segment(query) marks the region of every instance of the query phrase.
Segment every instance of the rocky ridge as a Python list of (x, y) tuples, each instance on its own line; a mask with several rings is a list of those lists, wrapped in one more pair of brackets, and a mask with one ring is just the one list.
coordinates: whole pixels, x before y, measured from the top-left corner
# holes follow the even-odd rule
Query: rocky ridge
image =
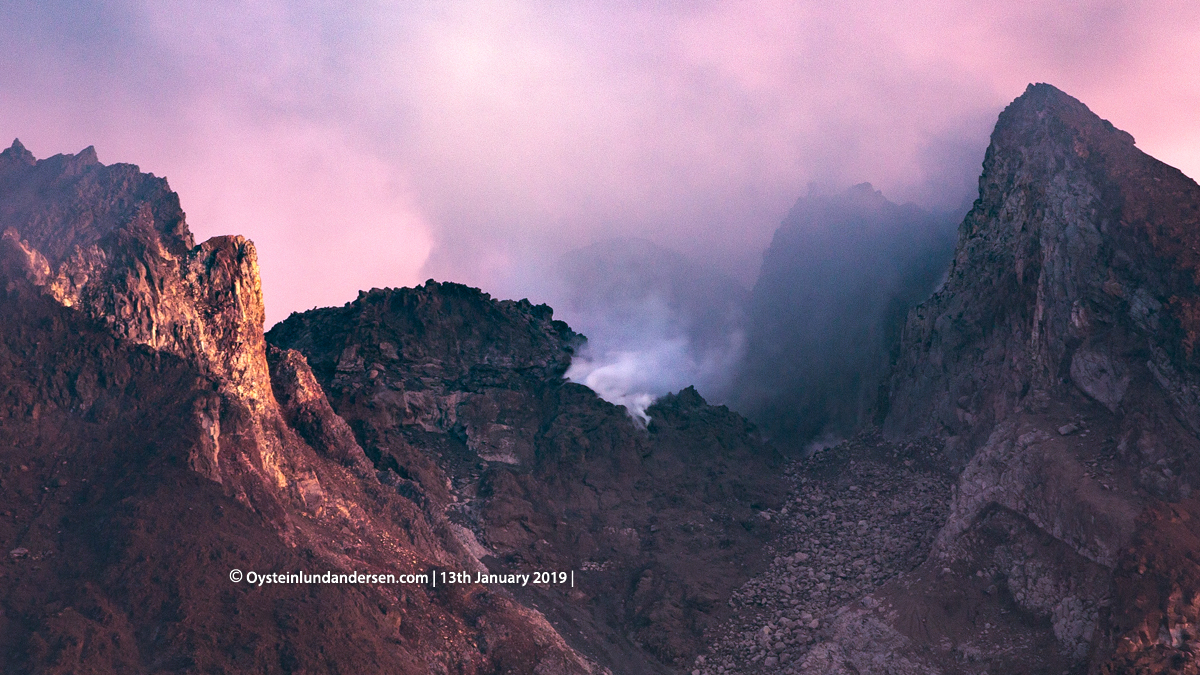
[(333, 413), (302, 356), (267, 347), (263, 339), (261, 293), (253, 245), (239, 237), (219, 237), (194, 246), (177, 199), (164, 182), (129, 165), (103, 166), (92, 150), (37, 161), (17, 142), (0, 156), (0, 268), (3, 273), (3, 397), (8, 417), (3, 429), (4, 536), (13, 543), (0, 579), (4, 607), (3, 660), (34, 672), (283, 671), (316, 668), (330, 672), (596, 672), (598, 668), (572, 650), (538, 612), (516, 602), (502, 588), (433, 589), (419, 585), (251, 588), (228, 581), (231, 568), (262, 573), (327, 570), (403, 574), (468, 564), (470, 555), (446, 524), (378, 478), (345, 422)]
[[(1196, 561), (1198, 385), (1200, 186), (1137, 150), (1131, 139), (1052, 86), (1035, 84), (1001, 114), (945, 285), (908, 317), (886, 392), (882, 436), (867, 434), (787, 466), (742, 418), (686, 389), (651, 408), (648, 427), (561, 377), (580, 339), (545, 307), (501, 301), (453, 283), (368, 291), (346, 306), (295, 315), (264, 337), (253, 246), (237, 237), (194, 244), (167, 184), (128, 165), (102, 166), (91, 151), (37, 161), (17, 143), (0, 155), (0, 413), (0, 539), (15, 544), (0, 564), (0, 656), (20, 669), (47, 672), (303, 672), (597, 672), (607, 665), (620, 672), (969, 673), (1200, 673), (1200, 564)], [(228, 583), (227, 569), (417, 571), (434, 567), (501, 572), (570, 568), (580, 575), (579, 587), (520, 590), (472, 584), (440, 588), (286, 587), (253, 589)]]
[[(864, 607), (845, 606), (837, 626), (808, 653), (851, 655), (855, 672), (996, 672), (991, 654), (1026, 654), (1020, 672), (1195, 672), (1200, 645), (1195, 627), (1200, 599), (1193, 554), (1166, 543), (1191, 521), (1192, 489), (1199, 477), (1193, 306), (1197, 300), (1196, 237), (1200, 236), (1200, 187), (1176, 170), (1138, 151), (1131, 137), (1090, 112), (1083, 104), (1048, 85), (1033, 85), (1000, 115), (984, 164), (979, 198), (963, 222), (953, 264), (943, 287), (909, 315), (888, 389), (889, 406), (882, 430), (892, 439), (937, 438), (946, 466), (959, 477), (929, 559), (906, 582), (882, 591), (899, 613), (870, 614)], [(863, 635), (877, 635), (879, 647), (862, 648)], [(851, 667), (828, 662), (828, 673)]]
[(373, 289), (343, 307), (296, 313), (273, 328), (267, 337), (272, 344), (304, 354), (338, 414), (346, 419), (384, 482), (447, 516), (482, 566), (499, 573), (526, 570), (577, 570), (574, 590), (540, 589), (522, 597), (542, 608), (581, 650), (625, 673), (665, 671), (688, 662), (702, 646), (705, 631), (725, 616), (730, 592), (763, 564), (761, 544), (773, 534), (771, 524), (756, 514), (777, 506), (786, 489), (777, 476), (782, 457), (759, 440), (746, 420), (724, 408), (709, 406), (692, 388), (663, 398), (648, 410), (652, 421), (645, 427), (622, 409), (562, 377), (583, 339), (553, 317), (550, 308), (521, 301), (496, 301), (474, 288), (431, 281), (414, 289)]

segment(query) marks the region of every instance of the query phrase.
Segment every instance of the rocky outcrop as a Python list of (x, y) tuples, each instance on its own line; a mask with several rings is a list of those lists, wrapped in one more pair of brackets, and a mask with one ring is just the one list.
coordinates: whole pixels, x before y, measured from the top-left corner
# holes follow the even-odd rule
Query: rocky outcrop
[(948, 279), (940, 291), (912, 315), (905, 330), (900, 360), (890, 383), (892, 408), (884, 428), (893, 433), (937, 433), (948, 436), (986, 434), (994, 422), (1074, 387), (1113, 412), (1120, 410), (1138, 381), (1154, 382), (1165, 392), (1190, 430), (1200, 429), (1194, 393), (1197, 362), (1193, 306), (1200, 302), (1200, 259), (1194, 251), (1200, 237), (1197, 185), (1182, 173), (1138, 151), (1131, 137), (1049, 85), (1034, 85), (1001, 114), (985, 159), (979, 199), (960, 227), (960, 241)]
[(282, 584), (260, 589), (230, 581), (229, 573), (357, 573), (404, 575), (465, 566), (472, 558), (443, 518), (380, 481), (347, 424), (334, 413), (302, 355), (265, 345), (261, 291), (253, 245), (239, 237), (219, 237), (195, 246), (176, 198), (164, 182), (129, 165), (103, 166), (92, 150), (37, 161), (18, 142), (0, 155), (0, 397), (6, 422), (0, 428), (0, 504), (7, 555), (0, 576), (2, 661), (26, 672), (183, 672), (595, 672), (536, 611), (517, 603), (503, 588), (466, 585), (450, 589), (423, 584)]
[(1193, 497), (1178, 504), (1156, 503), (1140, 516), (1135, 535), (1114, 571), (1112, 608), (1102, 635), (1097, 636), (1098, 652), (1112, 655), (1092, 671), (1106, 675), (1118, 673), (1174, 673), (1192, 675), (1200, 671), (1200, 565), (1197, 554), (1200, 549), (1197, 522), (1200, 506)]
[(749, 423), (726, 408), (709, 406), (693, 388), (663, 398), (651, 407), (648, 428), (586, 388), (562, 379), (582, 338), (552, 316), (550, 308), (523, 301), (496, 301), (475, 288), (431, 281), (414, 289), (374, 289), (345, 306), (294, 314), (267, 333), (271, 344), (303, 353), (337, 413), (345, 418), (385, 483), (433, 509), (442, 509), (483, 566), (498, 573), (525, 570), (575, 570), (575, 589), (532, 589), (521, 597), (543, 609), (556, 625), (577, 627), (566, 633), (576, 646), (622, 673), (667, 672), (670, 666), (686, 664), (704, 643), (704, 633), (725, 617), (731, 590), (766, 562), (762, 545), (774, 530), (758, 513), (777, 504), (785, 490), (778, 473), (781, 457), (757, 437)]
[[(1200, 301), (1200, 188), (1180, 172), (1138, 151), (1131, 137), (1090, 112), (1083, 104), (1048, 85), (1033, 85), (1000, 115), (980, 178), (980, 196), (960, 227), (960, 240), (947, 281), (933, 297), (910, 314), (889, 391), (891, 406), (883, 428), (891, 436), (931, 435), (944, 439), (949, 465), (962, 468), (947, 524), (939, 535), (932, 564), (996, 570), (999, 585), (1018, 608), (1047, 623), (1064, 653), (1092, 672), (1177, 672), (1169, 662), (1195, 662), (1188, 598), (1200, 590), (1190, 583), (1192, 563), (1170, 553), (1157, 529), (1189, 517), (1190, 494), (1200, 478), (1200, 421), (1195, 394), (1200, 378), (1195, 348), (1195, 307)], [(1175, 586), (1166, 596), (1133, 590), (1126, 574), (1132, 560)], [(1166, 511), (1172, 518), (1146, 516)]]
[[(220, 395), (230, 405), (244, 407), (258, 428), (260, 460), (254, 468), (264, 481), (287, 484), (279, 451), (267, 430), (275, 408), (262, 333), (264, 315), (255, 248), (242, 237), (217, 237), (195, 246), (177, 198), (163, 179), (140, 173), (134, 165), (103, 166), (90, 148), (74, 156), (60, 155), (37, 163), (18, 142), (0, 155), (0, 188), (4, 195), (0, 214), (5, 244), (26, 260), (26, 278), (64, 306), (74, 308), (102, 323), (119, 339), (175, 354), (193, 362), (219, 383)], [(192, 466), (218, 483), (230, 477), (234, 462), (222, 462), (216, 446), (191, 459)], [(196, 414), (203, 417), (211, 413), (203, 405)]]

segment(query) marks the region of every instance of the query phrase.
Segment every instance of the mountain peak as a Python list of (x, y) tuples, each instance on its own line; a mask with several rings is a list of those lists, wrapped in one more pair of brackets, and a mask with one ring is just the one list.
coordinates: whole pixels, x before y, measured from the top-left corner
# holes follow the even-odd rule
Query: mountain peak
[[(1162, 372), (1194, 369), (1200, 362), (1200, 228), (1200, 188), (1185, 175), (1136, 149), (1132, 137), (1093, 113), (1083, 103), (1048, 84), (1034, 84), (1000, 114), (984, 162), (978, 201), (962, 223), (955, 263), (942, 291), (923, 307), (906, 331), (912, 336), (932, 333), (939, 316), (972, 315), (959, 336), (981, 353), (1008, 354), (1015, 360), (992, 362), (955, 351), (964, 388), (951, 396), (941, 374), (956, 370), (935, 366), (925, 373), (910, 371), (895, 382), (909, 394), (892, 398), (904, 407), (936, 390), (941, 392), (940, 424), (953, 433), (985, 430), (1030, 391), (1058, 392), (1067, 381), (1114, 412), (1121, 405), (1134, 364), (1117, 369), (1117, 362), (1126, 357), (1117, 334), (1136, 344), (1150, 336), (1158, 347)], [(1006, 383), (994, 383), (995, 405), (971, 404), (967, 414), (956, 413), (956, 400), (982, 397), (978, 381), (966, 386), (967, 372), (1008, 373)], [(1104, 378), (1092, 378), (1088, 358), (1105, 353)], [(923, 413), (908, 418), (919, 426), (931, 419)], [(910, 414), (892, 409), (893, 422)], [(1200, 413), (1191, 422), (1200, 430)]]
[(74, 156), (76, 162), (83, 166), (91, 165), (100, 163), (94, 145), (89, 145)]
[(1046, 83), (1030, 83), (1022, 94), (1012, 102), (1009, 107), (1033, 106), (1048, 110), (1054, 108), (1087, 108), (1082, 102), (1050, 84)]
[[(1200, 479), (1200, 255), (1200, 187), (1181, 172), (1139, 151), (1131, 136), (1094, 114), (1081, 102), (1045, 83), (1032, 85), (1001, 113), (984, 161), (977, 200), (963, 222), (953, 264), (941, 289), (908, 315), (890, 384), (885, 434), (942, 436), (946, 463), (964, 471), (932, 557), (971, 569), (965, 542), (981, 542), (991, 514), (1008, 512), (1038, 527), (1037, 569), (1077, 581), (1095, 573), (1097, 590), (1076, 595), (1086, 608), (1080, 620), (1095, 629), (1054, 632), (1081, 672), (1180, 672), (1178, 664), (1194, 662), (1191, 644), (1175, 647), (1137, 637), (1152, 634), (1167, 615), (1180, 626), (1197, 615), (1175, 618), (1167, 601), (1152, 594), (1165, 587), (1173, 597), (1193, 597), (1200, 582), (1187, 575), (1195, 564), (1174, 561), (1161, 542), (1181, 540), (1167, 517), (1138, 518), (1151, 504), (1184, 503), (1173, 522), (1196, 518), (1194, 491)], [(1045, 615), (1059, 600), (1035, 600), (1018, 593), (1009, 597), (1032, 613)], [(1095, 609), (1106, 603), (1119, 608), (1110, 619)], [(1092, 469), (1102, 456), (1113, 463), (1101, 473)], [(1109, 594), (1121, 584), (1129, 588), (1123, 599)], [(1132, 565), (1138, 583), (1120, 580)], [(1163, 560), (1157, 573), (1141, 561)], [(1071, 566), (1085, 559), (1093, 572)]]
[(1050, 84), (1038, 83), (1029, 85), (1023, 94), (1006, 107), (999, 117), (992, 139), (993, 146), (1004, 148), (1034, 148), (1047, 141), (1069, 142), (1078, 153), (1081, 149), (1080, 142), (1088, 145), (1133, 147), (1135, 141), (1132, 135), (1115, 127), (1107, 120), (1101, 118), (1080, 101)]
[(7, 149), (0, 153), (0, 159), (3, 159), (29, 165), (35, 164), (36, 160), (34, 156), (18, 139), (14, 139), (12, 145)]

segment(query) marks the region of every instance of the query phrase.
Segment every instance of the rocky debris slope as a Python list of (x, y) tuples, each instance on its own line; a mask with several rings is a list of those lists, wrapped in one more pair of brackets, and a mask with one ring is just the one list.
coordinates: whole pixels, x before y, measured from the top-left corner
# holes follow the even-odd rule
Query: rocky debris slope
[(406, 574), (466, 564), (471, 557), (449, 529), (377, 477), (346, 424), (333, 413), (302, 356), (265, 347), (261, 297), (252, 244), (231, 236), (193, 245), (177, 200), (163, 181), (127, 165), (103, 166), (91, 151), (37, 161), (17, 142), (0, 156), (0, 440), (0, 532), (6, 553), (0, 571), (0, 661), (30, 672), (505, 672), (589, 673), (597, 669), (575, 653), (537, 612), (517, 603), (503, 589), (301, 584), (255, 588), (229, 581), (229, 572), (350, 572)]
[(518, 596), (542, 609), (576, 646), (622, 673), (661, 672), (690, 662), (703, 643), (704, 632), (726, 615), (728, 595), (763, 563), (762, 544), (774, 526), (757, 513), (778, 506), (786, 488), (778, 473), (782, 458), (757, 438), (747, 421), (723, 407), (708, 406), (693, 388), (665, 397), (648, 409), (651, 421), (645, 428), (621, 408), (562, 378), (581, 339), (544, 306), (497, 300), (463, 285), (429, 282), (418, 288), (371, 290), (345, 306), (294, 314), (268, 332), (270, 343), (303, 353), (337, 413), (347, 421), (384, 482), (448, 519), (481, 565), (498, 573), (575, 569), (575, 588), (536, 588)]
[[(1090, 112), (1083, 104), (1048, 85), (1033, 85), (1000, 115), (984, 162), (979, 198), (963, 223), (953, 265), (943, 288), (910, 314), (890, 390), (890, 410), (883, 428), (891, 437), (931, 434), (945, 439), (949, 465), (962, 469), (946, 525), (940, 533), (928, 569), (944, 566), (952, 572), (923, 591), (941, 598), (973, 574), (994, 579), (999, 601), (1045, 627), (1075, 672), (1179, 672), (1178, 663), (1195, 664), (1200, 646), (1194, 620), (1200, 589), (1195, 583), (1195, 552), (1164, 543), (1192, 517), (1190, 495), (1200, 476), (1196, 307), (1200, 304), (1200, 187), (1178, 171), (1138, 151), (1131, 137)], [(982, 664), (945, 662), (946, 672), (978, 672)], [(923, 611), (934, 611), (934, 602), (910, 595), (907, 600)], [(950, 631), (926, 637), (953, 642), (965, 638)]]
[(930, 213), (911, 204), (895, 205), (866, 182), (836, 195), (811, 194), (798, 200), (774, 235), (750, 299), (747, 326), (747, 348), (731, 394), (734, 406), (748, 414), (776, 439), (802, 445), (822, 436), (846, 437), (873, 419), (879, 408), (878, 393), (907, 311), (930, 295), (950, 264), (954, 246), (954, 226), (961, 213)]
[(1087, 622), (1112, 605), (1089, 606), (1080, 599), (1097, 591), (1088, 584), (1106, 585), (1104, 570), (1075, 555), (1075, 568), (1063, 570), (1071, 552), (1031, 523), (1000, 509), (989, 512), (969, 536), (957, 540), (959, 551), (952, 559), (933, 555), (937, 536), (948, 518), (956, 483), (942, 446), (929, 442), (893, 444), (874, 433), (863, 433), (806, 461), (800, 459), (787, 469), (792, 488), (785, 507), (770, 514), (781, 535), (769, 545), (776, 556), (769, 567), (734, 594), (734, 618), (713, 633), (714, 647), (693, 662), (691, 673), (789, 673), (807, 675), (883, 673), (913, 675), (952, 673), (1086, 673), (1077, 650), (1090, 644)]
[(786, 471), (792, 489), (783, 507), (767, 514), (778, 529), (778, 537), (771, 542), (773, 559), (769, 567), (737, 590), (732, 601), (735, 617), (713, 634), (716, 644), (695, 663), (692, 670), (701, 674), (799, 672), (816, 668), (810, 650), (830, 630), (838, 609), (915, 570), (927, 557), (935, 536), (947, 514), (952, 477), (936, 466), (937, 448), (919, 444), (892, 445), (869, 433), (819, 453), (810, 460), (794, 462)]

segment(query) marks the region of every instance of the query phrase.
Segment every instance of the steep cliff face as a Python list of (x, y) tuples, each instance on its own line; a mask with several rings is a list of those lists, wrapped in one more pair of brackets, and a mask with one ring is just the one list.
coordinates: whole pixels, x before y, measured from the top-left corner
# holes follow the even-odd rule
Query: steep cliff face
[[(220, 384), (220, 395), (231, 405), (244, 407), (256, 424), (262, 462), (252, 468), (280, 487), (288, 484), (274, 434), (267, 433), (275, 407), (262, 332), (264, 314), (254, 246), (242, 237), (217, 237), (195, 247), (177, 197), (162, 179), (140, 173), (135, 165), (103, 166), (90, 148), (74, 156), (60, 155), (38, 162), (18, 142), (0, 155), (0, 188), (4, 195), (0, 215), (5, 243), (26, 258), (26, 277), (65, 307), (74, 308), (105, 325), (119, 339), (175, 354), (193, 362)], [(219, 446), (201, 448), (191, 460), (194, 469), (221, 483), (233, 463), (221, 461)], [(195, 414), (209, 417), (208, 425), (219, 425), (214, 411), (201, 406)]]
[(9, 550), (3, 569), (3, 661), (33, 672), (148, 672), (204, 670), (234, 672), (594, 672), (536, 612), (518, 604), (505, 591), (475, 585), (439, 590), (421, 584), (248, 587), (228, 580), (231, 568), (249, 572), (350, 572), (408, 574), (468, 564), (470, 556), (440, 513), (424, 509), (378, 478), (345, 422), (334, 414), (302, 356), (264, 344), (261, 294), (253, 245), (239, 237), (219, 237), (194, 246), (177, 199), (164, 182), (129, 165), (103, 166), (91, 151), (37, 161), (16, 142), (0, 156), (0, 367), (0, 396), (6, 418), (0, 429), (3, 534)]
[(901, 361), (891, 382), (893, 409), (887, 420), (888, 431), (952, 434), (974, 434), (1015, 411), (1074, 387), (1116, 414), (1141, 380), (1155, 383), (1169, 397), (1190, 429), (1200, 429), (1194, 382), (1197, 375), (1196, 328), (1200, 270), (1200, 214), (1196, 184), (1178, 171), (1138, 151), (1132, 138), (1049, 85), (1034, 85), (999, 118), (984, 164), (979, 198), (962, 224), (954, 263), (944, 288), (914, 314), (906, 329)]
[[(1168, 541), (1196, 515), (1190, 495), (1200, 476), (1196, 308), (1200, 303), (1200, 188), (1180, 172), (1138, 151), (1131, 137), (1090, 112), (1083, 104), (1048, 85), (1033, 85), (1001, 114), (985, 159), (978, 200), (962, 224), (953, 266), (942, 289), (910, 314), (889, 391), (891, 407), (883, 428), (892, 436), (931, 435), (945, 439), (947, 462), (963, 470), (930, 566), (944, 565), (955, 574), (978, 570), (997, 583), (1002, 598), (1035, 620), (1047, 622), (1062, 650), (1089, 672), (1193, 672), (1200, 647), (1195, 608), (1200, 602), (1195, 551)], [(931, 582), (928, 595), (946, 592), (948, 582)], [(928, 605), (920, 596), (908, 595), (903, 602)]]
[(766, 562), (763, 547), (773, 528), (758, 512), (777, 505), (786, 489), (779, 475), (779, 455), (757, 438), (747, 421), (723, 407), (710, 406), (691, 388), (652, 405), (648, 429), (583, 386), (565, 381), (562, 376), (581, 337), (553, 318), (549, 307), (493, 299), (473, 288), (431, 281), (418, 288), (371, 290), (345, 306), (294, 314), (267, 333), (271, 344), (303, 352), (330, 400), (388, 483), (420, 502), (444, 509), (482, 565), (499, 572), (527, 569), (576, 570), (575, 589), (538, 589), (519, 595), (546, 611), (575, 644), (623, 673), (656, 672), (686, 664), (704, 642), (704, 632), (725, 617), (731, 591)]

